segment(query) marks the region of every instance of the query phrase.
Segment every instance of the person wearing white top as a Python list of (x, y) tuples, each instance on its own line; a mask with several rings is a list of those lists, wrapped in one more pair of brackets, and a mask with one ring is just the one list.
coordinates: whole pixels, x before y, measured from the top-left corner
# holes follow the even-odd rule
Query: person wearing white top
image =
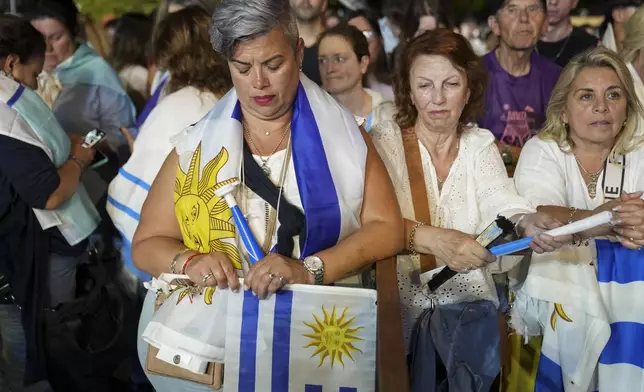
[[(433, 275), (445, 266), (460, 273), (437, 290), (436, 295), (439, 304), (445, 304), (483, 300), (499, 303), (493, 279), (489, 267), (499, 270), (500, 266), (489, 266), (498, 260), (472, 237), (480, 233), (500, 215), (516, 223), (519, 235), (534, 235), (559, 224), (544, 214), (536, 213), (526, 200), (518, 196), (494, 143), (494, 137), (490, 131), (463, 125), (470, 123), (481, 109), (486, 75), (485, 70), (465, 38), (447, 29), (438, 29), (415, 37), (404, 48), (400, 58), (402, 74), (397, 74), (397, 99), (402, 104), (395, 122), (382, 123), (373, 130), (372, 137), (392, 179), (405, 222), (405, 242), (409, 251), (435, 256), (438, 267), (428, 275)], [(420, 267), (418, 257), (403, 255), (398, 257), (398, 274), (406, 339), (417, 318), (431, 304), (418, 279)], [(412, 201), (411, 187), (403, 144), (403, 133), (417, 137), (425, 182), (432, 222), (417, 222)], [(530, 246), (537, 252), (551, 251), (561, 246), (567, 239), (538, 235)]]
[(608, 2), (608, 10), (605, 20), (606, 28), (600, 45), (615, 52), (619, 52), (621, 50), (625, 33), (625, 26), (638, 7), (642, 5), (642, 0), (613, 0)]
[[(622, 49), (619, 54), (621, 58), (627, 65), (633, 80), (635, 91), (640, 102), (644, 102), (644, 84), (643, 80), (644, 74), (644, 7), (640, 7), (631, 17), (624, 28), (625, 35)], [(644, 120), (640, 122), (638, 134), (644, 134)]]
[(210, 50), (209, 29), (210, 16), (206, 12), (198, 8), (189, 8), (171, 14), (162, 22), (154, 45), (158, 63), (172, 72), (174, 76), (168, 84), (169, 93), (153, 110), (141, 128), (134, 143), (132, 155), (109, 186), (107, 210), (116, 227), (122, 235), (125, 243), (122, 253), (126, 266), (140, 277), (147, 278), (145, 274), (141, 273), (134, 268), (130, 253), (130, 245), (138, 225), (139, 215), (150, 188), (166, 157), (173, 149), (171, 138), (189, 126), (199, 121), (232, 86), (227, 65), (221, 57), (214, 53), (206, 58), (201, 54), (205, 51)]
[(363, 124), (366, 131), (370, 132), (373, 127), (384, 121), (391, 121), (395, 112), (395, 106), (393, 102), (386, 100), (381, 93), (363, 87), (370, 63), (369, 46), (367, 39), (356, 27), (347, 25), (340, 25), (327, 30), (320, 36), (318, 54), (322, 87), (337, 100), (351, 111), (357, 119), (364, 119)]
[(603, 211), (614, 211), (612, 224), (577, 234), (576, 246), (569, 246), (550, 254), (533, 256), (525, 280), (518, 289), (512, 315), (512, 324), (519, 334), (528, 336), (543, 335), (543, 344), (536, 377), (536, 388), (552, 391), (592, 391), (639, 390), (644, 382), (644, 364), (636, 360), (644, 343), (638, 331), (644, 330), (644, 305), (632, 299), (644, 295), (644, 276), (637, 271), (644, 261), (644, 202), (641, 198), (644, 187), (644, 141), (637, 133), (643, 110), (637, 98), (628, 69), (614, 52), (604, 48), (597, 48), (575, 58), (564, 70), (553, 92), (544, 129), (524, 146), (514, 177), (518, 192), (536, 208), (564, 222), (574, 222)]

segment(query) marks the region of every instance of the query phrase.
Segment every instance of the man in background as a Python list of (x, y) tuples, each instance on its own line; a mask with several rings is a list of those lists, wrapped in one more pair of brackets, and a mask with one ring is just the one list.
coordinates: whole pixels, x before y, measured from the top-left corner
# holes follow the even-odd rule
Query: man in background
[(479, 122), (479, 126), (490, 130), (499, 141), (502, 156), (510, 174), (516, 162), (521, 147), (544, 123), (546, 110), (552, 91), (562, 69), (534, 51), (545, 21), (545, 0), (489, 0), (490, 12), (489, 24), (494, 34), (499, 37), (499, 47), (483, 58), (489, 74), (489, 83), (485, 98), (485, 115)]
[(328, 4), (327, 0), (290, 0), (290, 5), (296, 18), (300, 36), (304, 42), (304, 53), (302, 66), (302, 70), (307, 77), (319, 85), (321, 84), (318, 60), (318, 37), (325, 29), (325, 23), (324, 18)]
[(548, 0), (547, 5), (547, 13), (546, 30), (536, 48), (537, 52), (546, 58), (556, 63), (564, 68), (575, 55), (593, 47), (597, 47), (598, 39), (580, 28), (573, 27), (571, 23), (570, 16), (572, 10), (576, 8), (578, 4), (578, 0)]
[(624, 28), (629, 19), (636, 11), (638, 7), (642, 5), (642, 0), (613, 0), (607, 3), (607, 10), (605, 18), (605, 29), (601, 45), (618, 53), (621, 49), (625, 34), (624, 32)]

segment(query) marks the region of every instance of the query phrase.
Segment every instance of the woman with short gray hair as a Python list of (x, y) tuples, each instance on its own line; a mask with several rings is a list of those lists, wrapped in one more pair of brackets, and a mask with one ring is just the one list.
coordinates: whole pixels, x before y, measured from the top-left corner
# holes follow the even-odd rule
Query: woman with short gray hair
[[(263, 299), (289, 284), (332, 284), (351, 276), (370, 264), (396, 254), (402, 247), (402, 221), (393, 188), (384, 166), (367, 135), (349, 112), (300, 72), (304, 47), (287, 0), (223, 0), (213, 14), (212, 41), (215, 50), (227, 59), (234, 87), (200, 122), (181, 133), (174, 141), (175, 150), (170, 153), (149, 192), (133, 242), (133, 258), (137, 267), (157, 277), (165, 273), (186, 274), (197, 287), (240, 288), (239, 278), (244, 277), (244, 287)], [(239, 177), (241, 182), (234, 195), (255, 239), (267, 256), (251, 265), (225, 202), (214, 192)], [(157, 392), (209, 390), (213, 388), (175, 378), (149, 375)], [(146, 299), (140, 323), (141, 333), (151, 321), (156, 295), (151, 291)], [(139, 338), (139, 353), (144, 364), (149, 347)]]

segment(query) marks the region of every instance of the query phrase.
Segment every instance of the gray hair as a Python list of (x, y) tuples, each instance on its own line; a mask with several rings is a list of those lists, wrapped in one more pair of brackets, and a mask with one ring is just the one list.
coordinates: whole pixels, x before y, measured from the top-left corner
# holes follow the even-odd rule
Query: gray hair
[(215, 50), (228, 60), (232, 58), (236, 45), (269, 33), (276, 27), (281, 28), (296, 51), (299, 34), (295, 17), (292, 13), (288, 0), (221, 0), (220, 4), (216, 7), (213, 16), (211, 38), (212, 45)]

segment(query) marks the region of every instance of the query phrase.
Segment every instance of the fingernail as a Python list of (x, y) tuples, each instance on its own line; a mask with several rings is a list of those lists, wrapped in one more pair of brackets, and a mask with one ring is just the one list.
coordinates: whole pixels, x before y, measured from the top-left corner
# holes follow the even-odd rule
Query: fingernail
[(610, 223), (610, 225), (615, 226), (623, 224), (623, 221), (621, 220), (611, 220)]
[(615, 207), (611, 210), (614, 212), (619, 212), (621, 210), (621, 206), (616, 206), (618, 207)]

